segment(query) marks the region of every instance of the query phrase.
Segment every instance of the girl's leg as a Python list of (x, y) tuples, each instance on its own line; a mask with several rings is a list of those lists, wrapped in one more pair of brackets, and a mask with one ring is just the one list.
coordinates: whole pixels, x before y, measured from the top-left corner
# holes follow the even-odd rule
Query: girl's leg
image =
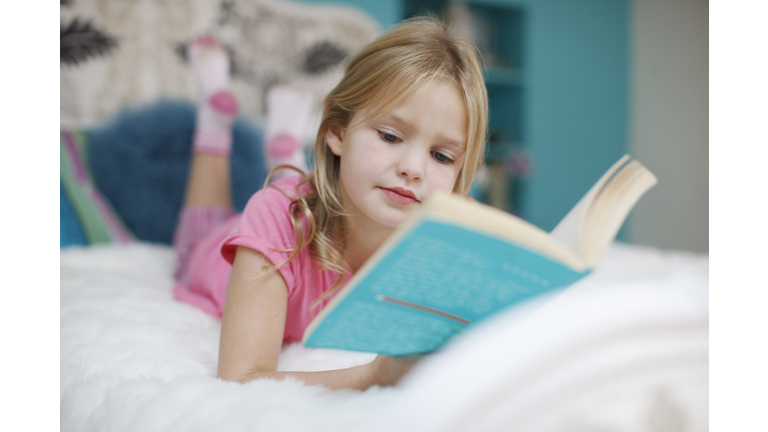
[(216, 155), (212, 154), (193, 152), (190, 167), (184, 203), (184, 207), (216, 207), (231, 208), (232, 204), (230, 184), (230, 175), (229, 156)]
[(196, 244), (222, 222), (233, 213), (230, 184), (230, 173), (229, 156), (231, 152), (232, 128), (237, 112), (237, 104), (229, 89), (229, 59), (226, 52), (219, 42), (210, 38), (201, 38), (192, 43), (188, 48), (188, 56), (196, 81), (199, 96), (195, 135), (193, 136), (192, 157), (183, 208), (180, 213), (174, 238), (174, 246), (178, 254), (178, 262), (175, 276), (177, 281), (187, 284), (188, 261)]

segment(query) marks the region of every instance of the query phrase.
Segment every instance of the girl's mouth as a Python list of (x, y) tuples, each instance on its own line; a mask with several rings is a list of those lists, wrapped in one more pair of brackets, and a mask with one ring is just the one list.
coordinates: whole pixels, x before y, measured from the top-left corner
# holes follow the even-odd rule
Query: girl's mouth
[(412, 191), (398, 187), (393, 188), (380, 188), (385, 195), (391, 200), (397, 203), (406, 205), (409, 204), (415, 204), (420, 202)]

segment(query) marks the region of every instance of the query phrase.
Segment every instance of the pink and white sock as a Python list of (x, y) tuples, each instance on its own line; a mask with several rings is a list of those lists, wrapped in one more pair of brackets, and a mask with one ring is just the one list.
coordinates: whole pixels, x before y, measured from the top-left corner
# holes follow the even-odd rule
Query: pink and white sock
[[(302, 134), (307, 126), (312, 111), (313, 97), (309, 91), (294, 86), (277, 86), (270, 89), (267, 94), (266, 138), (265, 155), (267, 168), (270, 172), (279, 165), (287, 164), (308, 172), (307, 161), (300, 142)], [(295, 171), (288, 169), (281, 169), (272, 174), (271, 180), (278, 180), (287, 176), (296, 175)]]
[(210, 37), (204, 37), (196, 40), (187, 47), (187, 54), (196, 82), (199, 97), (197, 115), (196, 129), (193, 139), (193, 151), (199, 153), (207, 153), (227, 156), (231, 153), (232, 133), (232, 127), (236, 117), (238, 108), (237, 101), (229, 90), (229, 77), (230, 71), (228, 54), (220, 42)]

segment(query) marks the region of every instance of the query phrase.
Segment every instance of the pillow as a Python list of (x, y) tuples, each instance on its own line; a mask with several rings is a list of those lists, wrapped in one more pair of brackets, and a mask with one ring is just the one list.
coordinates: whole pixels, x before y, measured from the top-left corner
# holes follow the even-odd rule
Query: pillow
[(125, 243), (133, 238), (131, 234), (118, 216), (94, 185), (86, 162), (83, 156), (86, 145), (85, 136), (80, 132), (62, 130), (60, 134), (60, 246), (81, 245), (116, 242)]

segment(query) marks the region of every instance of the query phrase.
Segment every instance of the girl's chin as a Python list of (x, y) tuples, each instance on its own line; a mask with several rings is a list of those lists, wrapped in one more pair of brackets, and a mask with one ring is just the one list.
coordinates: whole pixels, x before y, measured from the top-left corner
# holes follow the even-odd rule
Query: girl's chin
[(410, 212), (397, 211), (396, 214), (391, 214), (381, 215), (377, 218), (374, 220), (383, 228), (394, 230), (401, 226), (407, 219), (410, 213)]

